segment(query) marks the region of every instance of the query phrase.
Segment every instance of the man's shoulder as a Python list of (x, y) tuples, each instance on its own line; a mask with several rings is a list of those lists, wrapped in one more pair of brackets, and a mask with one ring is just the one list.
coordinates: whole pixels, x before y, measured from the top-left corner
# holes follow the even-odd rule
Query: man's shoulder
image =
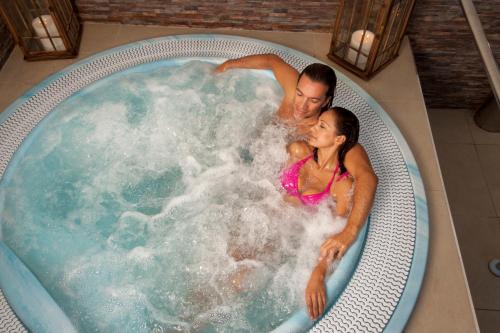
[(365, 149), (364, 148), (360, 143), (356, 143), (346, 154), (345, 158), (345, 162), (348, 163), (352, 161), (369, 161), (368, 156)]
[(349, 155), (349, 154), (353, 155), (357, 154), (361, 154), (366, 153), (365, 149), (364, 148), (360, 143), (356, 143), (348, 152), (347, 154)]

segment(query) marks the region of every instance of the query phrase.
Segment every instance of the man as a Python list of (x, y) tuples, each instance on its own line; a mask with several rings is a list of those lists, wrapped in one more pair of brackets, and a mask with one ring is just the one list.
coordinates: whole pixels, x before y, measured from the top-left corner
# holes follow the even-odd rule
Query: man
[[(219, 73), (232, 68), (267, 69), (271, 70), (284, 91), (284, 97), (277, 113), (279, 119), (290, 126), (295, 128), (296, 134), (306, 134), (316, 122), (321, 112), (331, 107), (333, 101), (336, 82), (335, 72), (328, 66), (321, 64), (313, 64), (307, 67), (300, 73), (278, 56), (271, 54), (263, 55), (254, 55), (226, 61), (217, 67), (215, 71)], [(342, 232), (329, 238), (322, 244), (320, 252), (321, 258), (330, 257), (341, 258), (349, 247), (356, 239), (372, 207), (378, 179), (373, 170), (365, 150), (360, 144), (356, 144), (345, 156), (344, 164), (350, 174), (354, 177), (355, 185), (352, 209), (345, 228)], [(317, 303), (319, 296), (312, 298), (311, 302), (307, 302), (310, 314), (315, 318), (320, 315), (324, 307), (319, 307)], [(302, 144), (293, 145), (289, 149), (309, 149)]]
[(309, 130), (316, 122), (320, 112), (328, 109), (332, 103), (337, 79), (334, 71), (329, 67), (320, 63), (309, 65), (301, 74), (296, 70), (285, 62), (280, 57), (270, 54), (268, 55), (257, 55), (249, 56), (237, 59), (231, 59), (218, 66), (215, 71), (222, 72), (228, 69), (233, 68), (271, 69), (280, 85), (284, 91), (285, 95), (277, 113), (278, 117), (285, 123), (295, 128), (297, 134), (306, 134)]

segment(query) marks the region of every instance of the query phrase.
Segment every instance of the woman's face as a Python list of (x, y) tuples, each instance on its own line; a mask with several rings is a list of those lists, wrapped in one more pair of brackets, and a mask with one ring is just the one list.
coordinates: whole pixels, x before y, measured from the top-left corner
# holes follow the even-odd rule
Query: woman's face
[(337, 134), (337, 129), (335, 125), (335, 116), (333, 111), (330, 110), (325, 112), (319, 117), (318, 121), (311, 129), (309, 135), (308, 141), (310, 145), (314, 147), (319, 148), (331, 147), (341, 145), (345, 138), (343, 135), (339, 136)]

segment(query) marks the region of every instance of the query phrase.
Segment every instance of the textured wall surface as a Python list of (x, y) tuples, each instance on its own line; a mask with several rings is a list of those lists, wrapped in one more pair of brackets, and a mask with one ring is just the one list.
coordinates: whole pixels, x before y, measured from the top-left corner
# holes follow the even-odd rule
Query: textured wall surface
[[(196, 0), (75, 0), (81, 18), (85, 21), (183, 26), (212, 28), (217, 27), (258, 30), (303, 31), (328, 32), (332, 31), (334, 18), (340, 0), (318, 0), (314, 1), (282, 0), (214, 0), (209, 2)], [(490, 87), (470, 30), (461, 10), (458, 0), (417, 0), (416, 4), (408, 29), (426, 102), (429, 107), (464, 108), (474, 109), (481, 105), (490, 94)], [(473, 0), (476, 7), (497, 61), (500, 62), (500, 0)], [(0, 21), (0, 68), (10, 51), (12, 42), (5, 28)]]
[[(408, 30), (420, 78), (425, 99), (428, 106), (436, 108), (446, 107), (475, 109), (481, 105), (488, 97), (491, 92), (485, 71), (471, 32), (457, 0), (417, 0), (411, 21)], [(474, 3), (497, 62), (500, 62), (500, 0), (475, 0)]]
[(11, 35), (6, 26), (3, 22), (1, 18), (0, 20), (0, 69), (1, 69), (3, 65), (8, 58), (12, 49), (13, 49), (14, 43), (13, 39), (12, 39)]
[(327, 32), (331, 29), (339, 0), (318, 0), (314, 1), (292, 0), (217, 0), (209, 1), (193, 0), (189, 1), (177, 0), (76, 0), (81, 17), (85, 20), (134, 24), (176, 25), (195, 27), (231, 27), (243, 29), (258, 30), (313, 31)]

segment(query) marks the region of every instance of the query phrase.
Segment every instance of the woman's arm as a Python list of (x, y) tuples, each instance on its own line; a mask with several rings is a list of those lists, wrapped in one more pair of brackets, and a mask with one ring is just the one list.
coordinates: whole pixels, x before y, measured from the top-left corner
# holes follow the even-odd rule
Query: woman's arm
[(327, 274), (329, 266), (333, 259), (330, 255), (327, 257), (321, 257), (318, 262), (318, 263), (311, 274), (305, 292), (305, 300), (310, 318), (313, 320), (317, 319), (321, 315), (322, 315), (326, 307), (327, 303), (327, 297), (325, 283), (325, 278)]

